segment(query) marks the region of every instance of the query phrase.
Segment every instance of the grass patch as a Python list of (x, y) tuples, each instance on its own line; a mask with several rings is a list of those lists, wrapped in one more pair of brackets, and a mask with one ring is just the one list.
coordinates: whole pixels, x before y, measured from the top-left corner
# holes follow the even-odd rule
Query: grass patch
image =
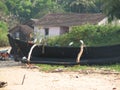
[(104, 70), (107, 70), (116, 71), (120, 72), (120, 64), (109, 65), (103, 66), (98, 66), (100, 65), (94, 66), (89, 66), (85, 65), (83, 66), (78, 65), (70, 66), (56, 65), (52, 65), (42, 64), (37, 64), (38, 67), (39, 65), (40, 71), (51, 72), (56, 70), (59, 69), (63, 71), (77, 71), (82, 70), (95, 69), (96, 70), (104, 68)]
[(39, 66), (41, 71), (49, 72), (54, 70), (57, 69), (62, 68), (60, 69), (66, 68), (64, 66), (60, 65), (53, 65), (41, 64), (37, 64), (37, 66)]
[[(57, 65), (53, 65), (41, 64), (37, 64), (38, 67), (39, 65), (40, 71), (42, 71), (49, 72), (57, 70), (69, 71), (73, 71), (86, 70), (89, 68), (90, 68), (90, 66), (83, 66), (77, 65), (71, 66)], [(93, 67), (91, 67), (91, 68), (92, 68)]]
[(93, 66), (96, 68), (101, 69), (102, 68), (113, 71), (113, 70), (116, 71), (120, 72), (120, 64), (115, 64), (113, 65), (100, 66)]

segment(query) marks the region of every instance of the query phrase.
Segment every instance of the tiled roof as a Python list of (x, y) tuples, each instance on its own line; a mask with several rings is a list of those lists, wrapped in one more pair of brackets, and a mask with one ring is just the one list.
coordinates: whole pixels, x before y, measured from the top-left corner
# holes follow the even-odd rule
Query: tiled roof
[(33, 29), (27, 25), (18, 25), (8, 31), (11, 33), (19, 30), (20, 30), (25, 33), (27, 33), (25, 34), (33, 32)]
[(57, 13), (55, 14), (50, 14), (46, 15), (38, 21), (37, 21), (36, 25), (43, 26), (76, 26), (85, 24), (89, 23), (90, 24), (96, 24), (105, 18), (105, 15), (101, 14), (102, 13), (88, 14), (90, 13), (84, 14), (77, 14), (71, 13), (67, 14), (69, 13), (64, 14), (66, 13), (62, 14)]
[(34, 25), (40, 20), (38, 19), (31, 19), (23, 23), (23, 25), (27, 25), (31, 27), (32, 28), (34, 28)]

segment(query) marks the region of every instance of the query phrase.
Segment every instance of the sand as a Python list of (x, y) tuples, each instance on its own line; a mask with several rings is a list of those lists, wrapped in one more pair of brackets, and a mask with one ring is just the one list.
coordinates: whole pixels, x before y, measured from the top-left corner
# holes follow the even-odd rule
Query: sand
[[(0, 90), (113, 90), (113, 88), (116, 88), (116, 90), (120, 90), (120, 75), (119, 73), (115, 74), (116, 73), (111, 74), (107, 73), (108, 74), (94, 73), (81, 73), (80, 71), (76, 72), (47, 72), (39, 71), (41, 70), (37, 68), (31, 69), (27, 68), (27, 67), (19, 62), (9, 61), (0, 61), (0, 81), (5, 81), (9, 84), (6, 87), (2, 88), (0, 88)], [(23, 82), (24, 75), (25, 77), (24, 81)]]

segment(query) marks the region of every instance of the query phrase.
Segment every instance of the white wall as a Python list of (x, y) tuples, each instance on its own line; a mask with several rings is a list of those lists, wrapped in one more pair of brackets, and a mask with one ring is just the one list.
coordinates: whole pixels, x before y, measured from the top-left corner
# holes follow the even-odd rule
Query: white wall
[[(60, 27), (49, 27), (49, 35), (47, 36), (56, 36), (60, 35)], [(35, 25), (34, 30), (35, 32), (40, 33), (40, 36), (44, 36), (45, 35), (45, 31), (44, 27), (40, 27), (40, 28), (36, 26)]]
[(105, 25), (109, 24), (114, 25), (120, 25), (120, 20), (116, 19), (115, 19), (110, 23), (108, 23), (108, 18), (107, 17), (105, 18), (98, 23), (98, 25)]
[(107, 17), (105, 18), (99, 22), (98, 21), (98, 25), (104, 25), (108, 24), (108, 18)]
[(49, 36), (56, 36), (60, 35), (60, 27), (49, 27)]

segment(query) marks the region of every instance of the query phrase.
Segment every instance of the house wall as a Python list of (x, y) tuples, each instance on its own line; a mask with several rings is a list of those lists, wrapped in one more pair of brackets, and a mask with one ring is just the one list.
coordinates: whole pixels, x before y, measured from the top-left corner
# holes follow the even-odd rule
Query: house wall
[(98, 21), (98, 25), (105, 25), (109, 24), (114, 25), (120, 25), (120, 20), (116, 19), (115, 19), (110, 23), (108, 23), (108, 18), (107, 17), (105, 18), (99, 22)]
[[(60, 27), (49, 27), (48, 30), (49, 28), (49, 32), (48, 36), (56, 36), (60, 35)], [(40, 28), (36, 26), (35, 28), (34, 26), (34, 32), (40, 35), (40, 36), (44, 36), (45, 34), (45, 28), (46, 28), (48, 27), (42, 28), (44, 27)]]
[(107, 25), (108, 23), (108, 18), (107, 17), (105, 18), (99, 22), (98, 21), (98, 25)]
[(49, 36), (56, 36), (60, 35), (60, 27), (49, 27)]
[(120, 20), (116, 19), (115, 19), (110, 23), (113, 25), (120, 25)]

